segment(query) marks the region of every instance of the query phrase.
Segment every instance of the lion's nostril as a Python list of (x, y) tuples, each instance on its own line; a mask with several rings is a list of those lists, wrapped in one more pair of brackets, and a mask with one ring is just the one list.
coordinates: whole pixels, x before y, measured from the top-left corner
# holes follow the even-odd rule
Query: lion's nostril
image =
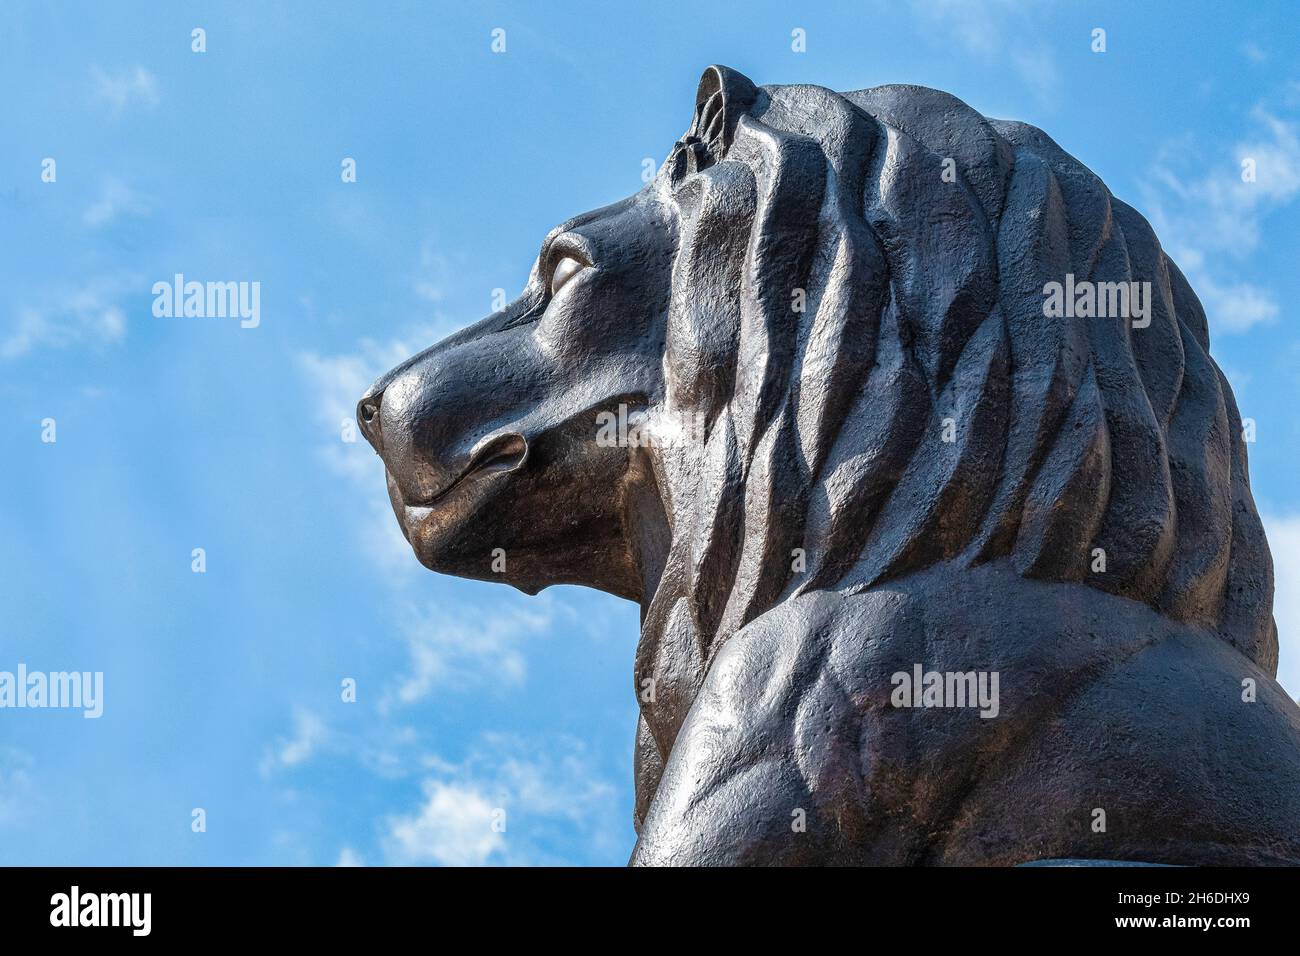
[(357, 417), (361, 431), (377, 453), (383, 454), (382, 429), (380, 418), (380, 409), (382, 398), (382, 392), (362, 397), (357, 409)]

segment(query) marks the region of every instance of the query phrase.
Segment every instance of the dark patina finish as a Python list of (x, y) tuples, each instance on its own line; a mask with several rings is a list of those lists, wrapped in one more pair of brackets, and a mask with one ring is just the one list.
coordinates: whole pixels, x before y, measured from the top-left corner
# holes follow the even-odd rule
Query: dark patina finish
[[(904, 85), (841, 94), (813, 86), (758, 87), (730, 69), (710, 67), (699, 86), (693, 123), (650, 184), (631, 198), (572, 219), (550, 233), (519, 300), (385, 374), (359, 402), (360, 425), (384, 461), (393, 508), (419, 560), (435, 571), (511, 584), (530, 593), (557, 582), (588, 585), (641, 603), (642, 627), (633, 680), (642, 713), (636, 737), (638, 863), (1012, 864), (1060, 857), (1192, 864), (1300, 862), (1300, 711), (1277, 684), (1271, 560), (1249, 488), (1241, 421), (1229, 385), (1211, 357), (1203, 307), (1144, 219), (1036, 127), (985, 118), (947, 93)], [(960, 676), (932, 697), (899, 681), (932, 674)], [(982, 699), (954, 702), (964, 674)], [(1066, 315), (1046, 290), (1067, 288)]]

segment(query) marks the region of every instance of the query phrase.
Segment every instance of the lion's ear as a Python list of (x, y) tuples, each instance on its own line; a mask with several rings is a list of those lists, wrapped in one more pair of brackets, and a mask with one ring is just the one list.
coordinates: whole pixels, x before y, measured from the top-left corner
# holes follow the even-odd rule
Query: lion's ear
[(698, 144), (691, 167), (700, 168), (723, 159), (734, 137), (737, 121), (753, 104), (758, 96), (758, 90), (748, 78), (736, 71), (722, 65), (712, 65), (704, 71), (697, 90), (694, 117), (691, 128), (682, 144), (689, 147)]

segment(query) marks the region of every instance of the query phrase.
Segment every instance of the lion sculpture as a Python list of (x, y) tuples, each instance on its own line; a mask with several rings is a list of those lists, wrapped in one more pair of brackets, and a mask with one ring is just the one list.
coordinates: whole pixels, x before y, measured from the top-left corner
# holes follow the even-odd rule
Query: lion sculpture
[(945, 92), (905, 85), (842, 93), (807, 85), (761, 87), (718, 65), (703, 73), (690, 130), (640, 193), (566, 222), (547, 235), (523, 295), (504, 309), (408, 360), (381, 378), (358, 403), (359, 424), (384, 461), (392, 506), (420, 562), (435, 571), (510, 584), (531, 594), (553, 583), (585, 584), (638, 602), (635, 864), (1013, 864), (1066, 858), (1184, 864), (1300, 863), (1300, 710), (1277, 683), (1271, 559), (1251, 494), (1239, 414), (1229, 385), (1210, 355), (1203, 307), (1144, 219), (1036, 127), (986, 118)]

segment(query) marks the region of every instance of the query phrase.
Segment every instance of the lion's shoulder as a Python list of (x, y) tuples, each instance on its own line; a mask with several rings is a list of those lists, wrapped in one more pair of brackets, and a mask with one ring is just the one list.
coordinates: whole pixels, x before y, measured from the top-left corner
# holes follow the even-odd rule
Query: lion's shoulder
[[(1232, 862), (1238, 845), (1256, 846), (1278, 836), (1294, 813), (1300, 762), (1281, 760), (1258, 775), (1270, 745), (1280, 753), (1300, 752), (1300, 712), (1265, 674), (1209, 633), (1180, 625), (1141, 604), (1081, 585), (1026, 581), (1005, 561), (974, 568), (936, 567), (860, 593), (821, 590), (784, 601), (740, 630), (717, 654), (672, 753), (640, 850), (640, 861), (733, 863), (773, 857), (795, 862), (901, 863), (988, 860), (1015, 863), (1040, 857), (1097, 855), (1171, 862)], [(895, 697), (899, 676), (918, 672), (975, 677), (970, 686), (993, 690), (992, 700), (922, 702), (919, 694), (902, 706)], [(1100, 804), (1111, 814), (1110, 837), (1089, 840), (1092, 810)], [(1225, 805), (1257, 807), (1257, 822), (1242, 827), (1222, 817)], [(1211, 825), (1236, 827), (1230, 846), (1207, 842), (1194, 831)], [(1170, 850), (1142, 836), (1169, 828), (1172, 817), (1183, 820)], [(1138, 787), (1154, 750), (1165, 777)], [(1259, 703), (1246, 705), (1239, 696), (1245, 675), (1258, 685)], [(1300, 852), (1285, 841), (1266, 850), (1279, 861)], [(753, 829), (737, 830), (728, 823), (739, 813)], [(1170, 681), (1170, 673), (1195, 672), (1195, 681)], [(1217, 783), (1204, 778), (1207, 763), (1225, 778)], [(1057, 802), (1040, 806), (1044, 787)]]

